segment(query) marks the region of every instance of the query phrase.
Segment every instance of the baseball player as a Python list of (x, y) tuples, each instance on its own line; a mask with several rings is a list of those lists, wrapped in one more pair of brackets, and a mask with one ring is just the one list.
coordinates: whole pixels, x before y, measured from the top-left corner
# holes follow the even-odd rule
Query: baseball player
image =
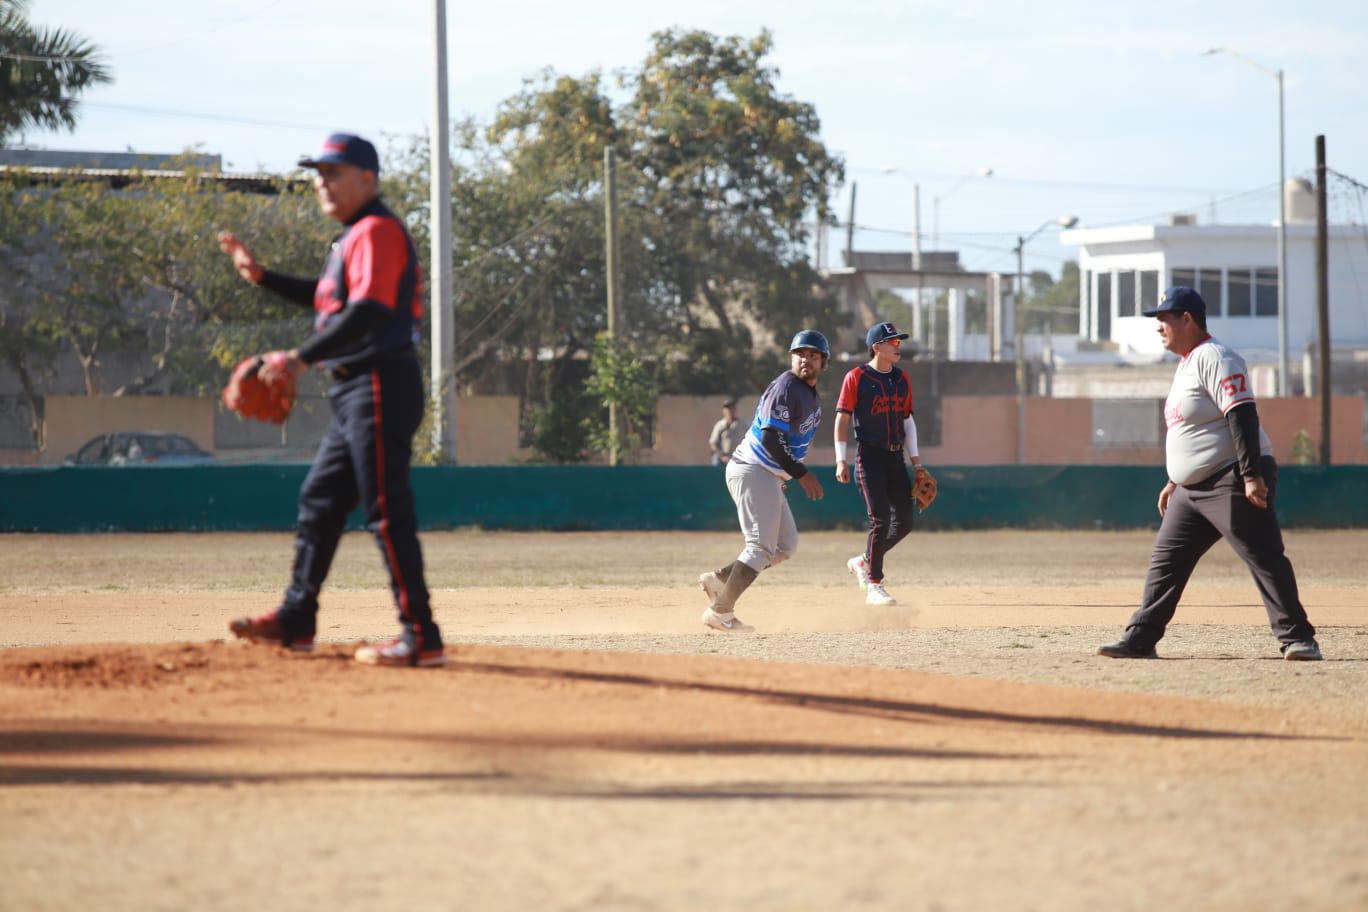
[(401, 626), (399, 636), (385, 645), (360, 647), (355, 660), (372, 665), (433, 667), (446, 662), (442, 638), (430, 608), (409, 477), (412, 439), (421, 419), (425, 399), (416, 350), (422, 308), (419, 266), (414, 244), (403, 224), (378, 198), (379, 159), (373, 144), (357, 136), (340, 133), (327, 137), (318, 156), (301, 159), (300, 165), (315, 169), (314, 187), (323, 212), (343, 225), (318, 279), (287, 276), (265, 269), (239, 239), (228, 231), (219, 235), (220, 246), (244, 278), (314, 312), (314, 334), (295, 350), (267, 354), (265, 371), (299, 372), (316, 364), (332, 379), (328, 394), (333, 416), (299, 495), (293, 572), (280, 607), (266, 615), (233, 619), (229, 628), (235, 636), (305, 652), (314, 647), (319, 594), (350, 512), (360, 503), (387, 566)]
[(866, 505), (869, 527), (865, 552), (847, 561), (847, 567), (866, 594), (866, 604), (880, 606), (897, 604), (884, 587), (884, 558), (912, 529), (914, 511), (913, 486), (906, 469), (905, 457), (911, 461), (917, 474), (925, 472), (919, 453), (910, 379), (896, 366), (902, 355), (900, 346), (909, 334), (899, 333), (891, 322), (871, 326), (865, 338), (872, 360), (851, 370), (845, 377), (837, 401), (834, 433), (837, 481), (848, 484), (851, 476), (847, 442), (853, 422), (857, 446), (855, 462), (856, 478)]
[(725, 481), (736, 508), (745, 546), (735, 561), (717, 570), (703, 573), (698, 581), (712, 602), (701, 616), (705, 627), (726, 632), (751, 632), (754, 628), (739, 621), (733, 609), (739, 597), (762, 571), (790, 558), (796, 551), (798, 539), (796, 524), (785, 496), (785, 482), (794, 478), (810, 500), (822, 499), (824, 488), (804, 464), (808, 448), (821, 422), (821, 407), (816, 385), (830, 358), (828, 340), (819, 332), (807, 328), (797, 333), (790, 344), (791, 367), (768, 385), (757, 406), (753, 422), (726, 464)]
[(1132, 616), (1121, 640), (1098, 648), (1101, 655), (1116, 658), (1156, 658), (1155, 644), (1162, 638), (1197, 562), (1223, 536), (1250, 568), (1285, 660), (1321, 660), (1314, 629), (1299, 599), (1294, 571), (1286, 555), (1274, 506), (1278, 474), (1269, 439), (1261, 427), (1244, 359), (1207, 333), (1206, 304), (1196, 290), (1180, 285), (1166, 290), (1158, 306), (1143, 315), (1158, 318), (1158, 331), (1166, 349), (1181, 357), (1165, 406), (1167, 483), (1159, 493), (1158, 508), (1163, 520), (1151, 556), (1141, 607)]

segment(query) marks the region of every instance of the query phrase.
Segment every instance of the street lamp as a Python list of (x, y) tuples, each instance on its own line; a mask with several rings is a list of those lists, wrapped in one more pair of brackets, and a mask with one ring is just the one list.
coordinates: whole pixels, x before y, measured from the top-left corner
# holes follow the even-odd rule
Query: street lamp
[(1288, 326), (1286, 292), (1287, 255), (1286, 250), (1285, 150), (1284, 74), (1282, 69), (1272, 70), (1231, 49), (1217, 46), (1206, 51), (1201, 56), (1211, 56), (1224, 53), (1234, 57), (1262, 72), (1275, 78), (1277, 82), (1278, 106), (1279, 177), (1278, 185), (1279, 213), (1277, 240), (1279, 265), (1278, 276), (1278, 350), (1279, 365), (1277, 379), (1277, 396), (1282, 397), (1287, 396), (1288, 358)]
[(938, 250), (939, 216), (939, 209), (941, 201), (947, 198), (967, 182), (975, 177), (988, 178), (994, 175), (994, 169), (990, 167), (980, 167), (974, 174), (966, 175), (950, 188), (946, 193), (933, 197), (933, 221), (931, 243), (931, 250)]
[(1048, 220), (1027, 235), (1018, 237), (1015, 252), (1017, 259), (1017, 275), (1014, 296), (1015, 303), (1014, 312), (1015, 335), (1014, 341), (1018, 406), (1017, 439), (1017, 464), (1025, 464), (1026, 440), (1026, 388), (1027, 382), (1024, 337), (1024, 248), (1027, 243), (1047, 228), (1055, 226), (1065, 229), (1074, 227), (1079, 221), (1076, 215), (1068, 215)]

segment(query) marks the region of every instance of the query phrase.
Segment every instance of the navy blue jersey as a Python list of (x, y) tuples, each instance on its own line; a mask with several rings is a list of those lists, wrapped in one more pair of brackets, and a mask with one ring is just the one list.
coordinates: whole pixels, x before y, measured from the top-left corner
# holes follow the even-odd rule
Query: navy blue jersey
[(366, 205), (333, 244), (314, 292), (315, 332), (323, 332), (349, 304), (368, 302), (379, 304), (392, 312), (392, 316), (371, 333), (341, 354), (331, 356), (321, 363), (326, 367), (350, 367), (384, 356), (414, 349), (418, 340), (420, 320), (423, 314), (421, 279), (415, 247), (402, 222), (377, 199)]
[(758, 404), (752, 424), (733, 454), (732, 460), (741, 464), (761, 465), (780, 478), (787, 480), (791, 477), (764, 448), (762, 441), (762, 430), (773, 427), (780, 435), (785, 447), (794, 460), (803, 462), (821, 421), (820, 400), (816, 389), (790, 371), (786, 371), (768, 385)]
[(866, 363), (853, 369), (844, 378), (836, 407), (838, 413), (843, 412), (853, 415), (856, 440), (861, 443), (891, 446), (901, 446), (904, 440), (903, 421), (913, 414), (913, 401), (909, 377), (895, 365), (886, 373), (881, 373)]

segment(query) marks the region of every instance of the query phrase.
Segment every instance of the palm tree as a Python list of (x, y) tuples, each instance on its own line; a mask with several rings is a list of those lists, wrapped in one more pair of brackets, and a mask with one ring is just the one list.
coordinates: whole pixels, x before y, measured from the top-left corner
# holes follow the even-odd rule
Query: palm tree
[(98, 48), (75, 33), (58, 28), (49, 30), (31, 25), (27, 15), (28, 0), (0, 0), (0, 144), (27, 128), (74, 130), (76, 122), (77, 96), (94, 84), (112, 82), (111, 73), (100, 60)]

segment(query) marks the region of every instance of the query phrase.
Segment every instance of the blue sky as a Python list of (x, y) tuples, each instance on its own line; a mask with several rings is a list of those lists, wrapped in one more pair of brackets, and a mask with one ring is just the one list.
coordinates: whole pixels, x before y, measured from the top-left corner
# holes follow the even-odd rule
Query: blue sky
[[(545, 67), (571, 74), (633, 66), (643, 58), (652, 32), (675, 26), (749, 36), (766, 27), (774, 34), (781, 90), (817, 106), (827, 146), (845, 156), (849, 179), (858, 183), (857, 248), (909, 249), (914, 185), (921, 187), (923, 247), (929, 249), (935, 197), (939, 196), (940, 247), (959, 250), (968, 268), (1012, 271), (1014, 237), (1067, 212), (1088, 226), (1155, 220), (1176, 209), (1225, 222), (1266, 223), (1277, 216), (1277, 87), (1273, 78), (1230, 56), (1201, 57), (1210, 46), (1226, 46), (1286, 75), (1287, 174), (1294, 177), (1313, 168), (1315, 134), (1326, 134), (1331, 167), (1368, 183), (1368, 3), (1156, 2), (1119, 4), (1065, 0), (1040, 5), (982, 0), (818, 3), (807, 0), (696, 1), (674, 7), (614, 0), (447, 2), (452, 111), (488, 120), (500, 101)], [(233, 5), (156, 0), (31, 0), (31, 21), (75, 30), (104, 49), (116, 82), (90, 92), (75, 133), (30, 132), (23, 140), (35, 147), (173, 152), (195, 145), (222, 155), (232, 170), (286, 170), (330, 128), (347, 128), (378, 139), (422, 133), (431, 121), (431, 4), (426, 0), (245, 0)], [(1055, 270), (1071, 253), (1045, 232), (1028, 247), (1028, 267)], [(1340, 200), (1335, 214), (1359, 220), (1358, 207)], [(844, 218), (848, 186), (832, 201)]]

